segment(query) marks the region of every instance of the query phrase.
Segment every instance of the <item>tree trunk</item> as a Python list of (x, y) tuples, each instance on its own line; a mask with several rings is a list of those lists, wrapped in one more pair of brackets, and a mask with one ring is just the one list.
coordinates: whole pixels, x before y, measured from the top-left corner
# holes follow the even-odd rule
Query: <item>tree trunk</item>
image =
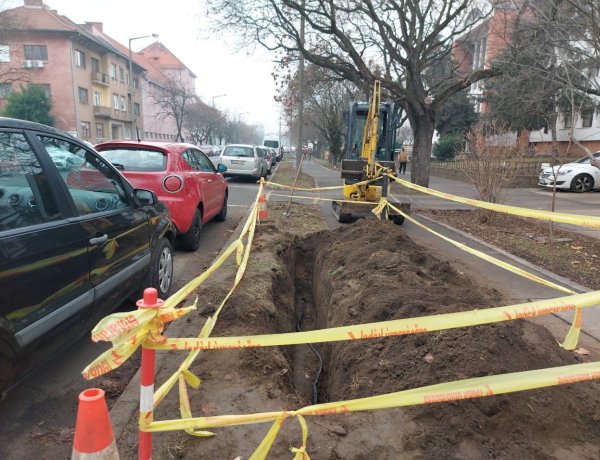
[(433, 111), (426, 110), (422, 113), (413, 115), (409, 117), (414, 135), (411, 168), (411, 182), (423, 186), (428, 187), (429, 182), (430, 162), (432, 147), (432, 141), (434, 130), (434, 120), (435, 116)]
[(558, 117), (556, 113), (554, 113), (551, 118), (549, 123), (551, 127), (551, 152), (552, 158), (556, 161), (558, 161), (559, 154), (558, 150), (557, 131), (557, 123)]

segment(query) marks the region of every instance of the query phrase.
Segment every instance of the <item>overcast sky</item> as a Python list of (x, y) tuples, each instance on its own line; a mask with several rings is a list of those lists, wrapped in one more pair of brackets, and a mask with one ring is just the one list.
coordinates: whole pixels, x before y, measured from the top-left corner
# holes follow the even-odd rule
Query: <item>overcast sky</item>
[[(208, 104), (212, 104), (212, 96), (227, 94), (214, 100), (216, 107), (249, 124), (262, 123), (266, 133), (277, 133), (279, 129), (279, 105), (274, 101), (275, 87), (271, 74), (273, 67), (272, 58), (265, 50), (259, 49), (251, 53), (244, 51), (236, 53), (234, 40), (224, 40), (210, 36), (205, 0), (174, 0), (168, 1), (144, 0), (45, 0), (45, 4), (77, 23), (90, 22), (102, 22), (105, 33), (127, 46), (130, 38), (158, 33), (160, 41), (197, 75), (196, 86), (198, 95)], [(132, 41), (132, 48), (135, 52), (152, 42), (152, 38)]]

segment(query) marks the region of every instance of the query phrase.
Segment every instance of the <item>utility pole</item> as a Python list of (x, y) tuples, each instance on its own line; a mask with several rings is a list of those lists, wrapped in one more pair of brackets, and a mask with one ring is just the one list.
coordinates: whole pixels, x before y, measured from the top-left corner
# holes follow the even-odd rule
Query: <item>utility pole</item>
[(298, 84), (299, 88), (298, 95), (299, 100), (298, 103), (298, 116), (297, 120), (298, 128), (298, 135), (296, 149), (296, 166), (298, 170), (301, 167), (303, 139), (303, 120), (304, 98), (304, 58), (303, 53), (305, 29), (305, 20), (304, 15), (305, 11), (305, 0), (302, 0), (301, 5), (300, 41), (300, 55), (298, 79)]

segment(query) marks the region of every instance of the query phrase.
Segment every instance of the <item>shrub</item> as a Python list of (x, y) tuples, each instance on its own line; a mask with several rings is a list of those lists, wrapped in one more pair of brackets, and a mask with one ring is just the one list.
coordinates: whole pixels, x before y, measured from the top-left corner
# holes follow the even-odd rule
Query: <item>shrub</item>
[(449, 135), (442, 136), (436, 143), (433, 148), (433, 155), (436, 159), (441, 160), (452, 160), (461, 147), (461, 136), (456, 134), (447, 134)]

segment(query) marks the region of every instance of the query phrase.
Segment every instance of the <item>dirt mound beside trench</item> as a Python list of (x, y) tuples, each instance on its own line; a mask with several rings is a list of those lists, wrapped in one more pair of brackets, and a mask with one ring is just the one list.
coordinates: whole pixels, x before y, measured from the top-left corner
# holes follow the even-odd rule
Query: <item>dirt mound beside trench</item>
[[(407, 237), (401, 227), (385, 221), (362, 221), (335, 230), (316, 233), (306, 238), (294, 237), (269, 226), (260, 226), (250, 265), (242, 283), (221, 315), (213, 335), (235, 335), (315, 329), (490, 307), (503, 304), (499, 292), (476, 284), (466, 275), (455, 271), (449, 263), (434, 258)], [(464, 401), (323, 417), (309, 417), (308, 453), (315, 459), (559, 458), (580, 459), (600, 458), (599, 383), (590, 382)], [(358, 398), (460, 379), (572, 364), (585, 360), (580, 356), (560, 349), (551, 334), (541, 326), (522, 320), (499, 324), (416, 335), (318, 345), (324, 368), (316, 388), (319, 402)], [(319, 361), (306, 345), (242, 350), (221, 350), (204, 353), (191, 370), (203, 377), (203, 385), (193, 406), (197, 415), (256, 412), (296, 408), (310, 404)], [(220, 429), (214, 439), (187, 439), (183, 458), (219, 458), (248, 457), (269, 429), (265, 424)], [(301, 435), (296, 422), (288, 420), (272, 449), (270, 458), (290, 458), (289, 447), (300, 445)]]

